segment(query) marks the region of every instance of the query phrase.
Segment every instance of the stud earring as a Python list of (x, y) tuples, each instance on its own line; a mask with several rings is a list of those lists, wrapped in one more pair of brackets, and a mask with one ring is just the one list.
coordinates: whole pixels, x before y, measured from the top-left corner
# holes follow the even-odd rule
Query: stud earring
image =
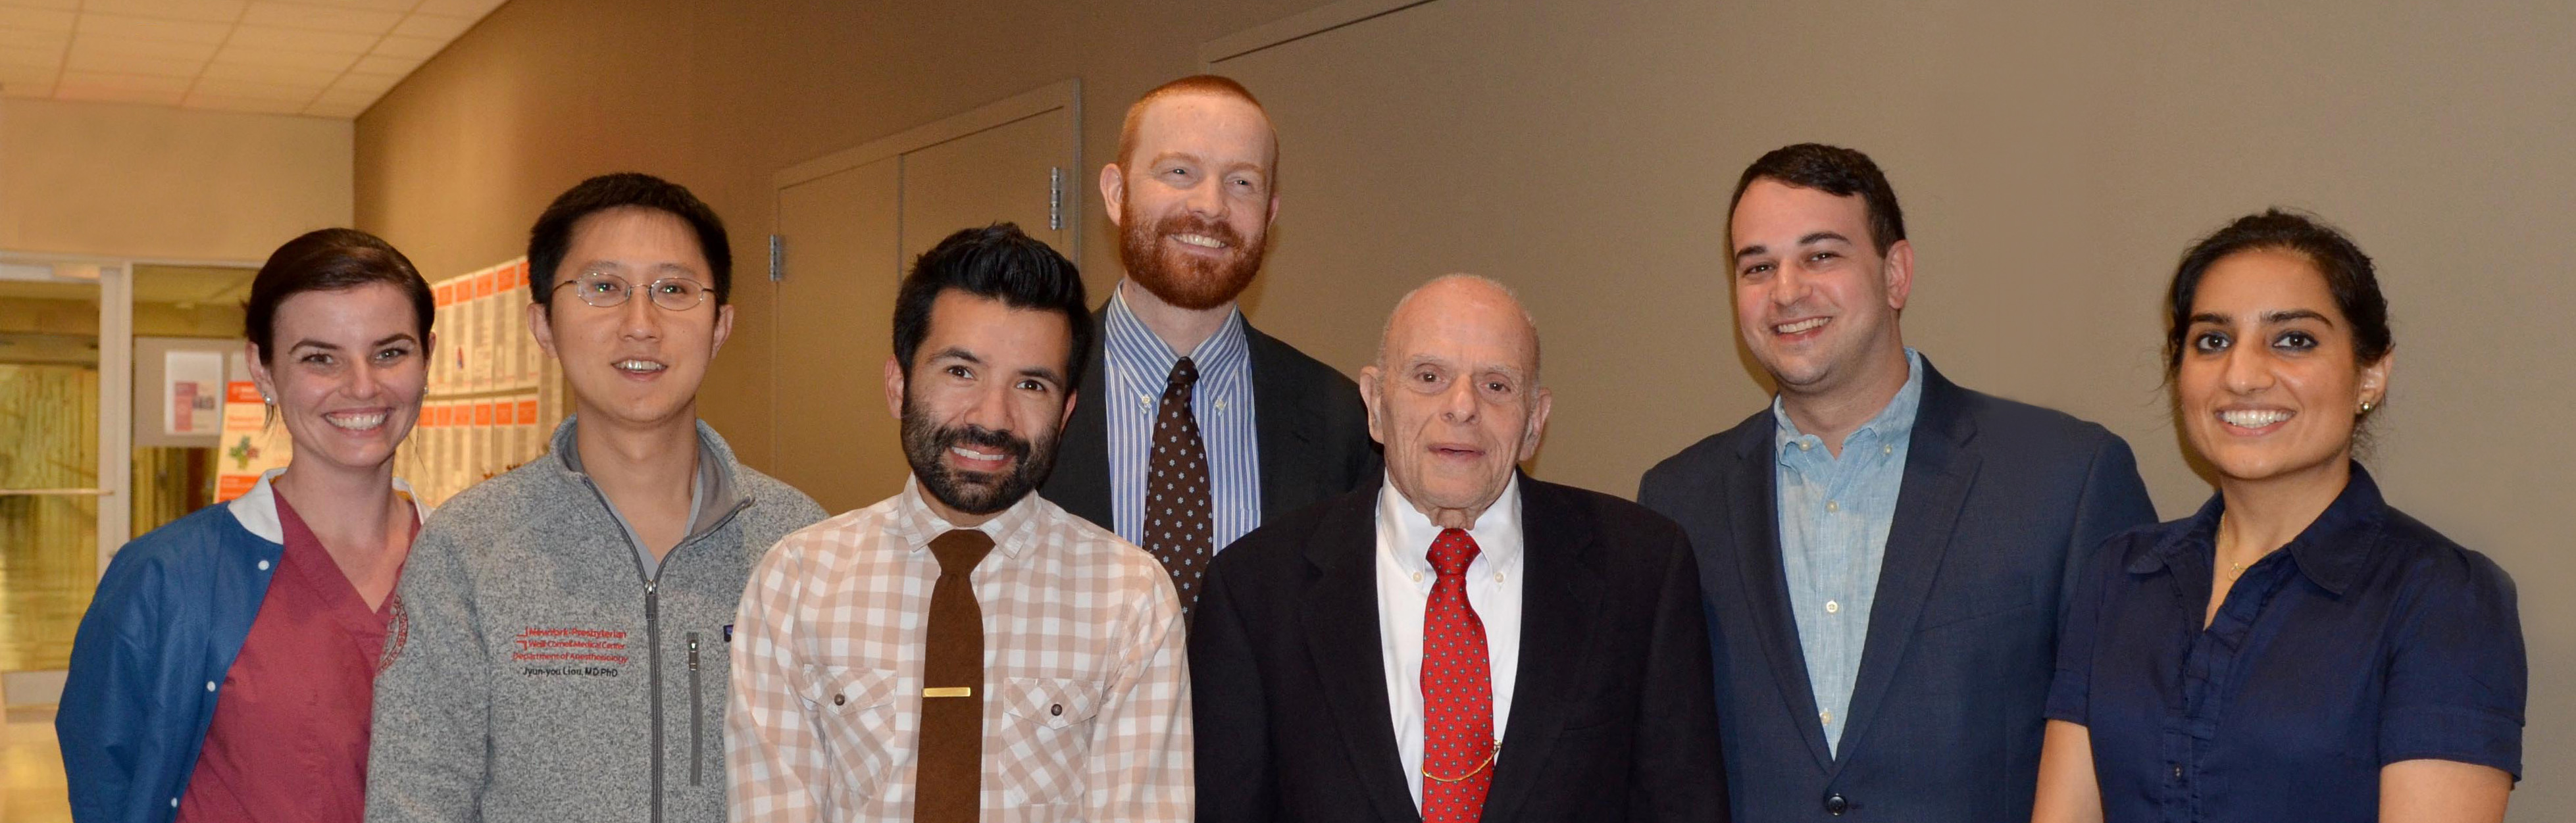
[(2367, 414), (2374, 408), (2374, 404), (2368, 401), (2364, 401), (2359, 406), (2359, 414)]

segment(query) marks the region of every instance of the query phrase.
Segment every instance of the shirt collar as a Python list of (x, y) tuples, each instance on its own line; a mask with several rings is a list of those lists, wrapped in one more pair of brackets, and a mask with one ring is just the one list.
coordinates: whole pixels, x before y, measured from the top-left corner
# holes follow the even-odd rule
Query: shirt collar
[[(249, 491), (227, 503), (228, 510), (241, 525), (255, 536), (272, 543), (283, 544), (284, 529), (276, 508), (276, 499), (272, 481), (288, 469), (280, 467), (265, 470)], [(394, 477), (391, 482), (396, 493), (413, 505), (419, 522), (426, 523), (432, 508), (420, 502), (409, 484), (400, 477)]]
[[(917, 477), (908, 477), (903, 492), (898, 495), (893, 517), (887, 528), (889, 534), (911, 551), (925, 551), (932, 540), (959, 527), (948, 522), (929, 507)], [(973, 528), (984, 532), (993, 539), (996, 549), (1007, 557), (1018, 559), (1036, 543), (1036, 529), (1038, 521), (1038, 494), (1032, 491), (993, 518)]]
[[(1442, 530), (1420, 511), (1395, 486), (1390, 480), (1380, 486), (1377, 516), (1380, 522), (1392, 526), (1390, 533), (1398, 549), (1391, 551), (1397, 563), (1409, 572), (1428, 573), (1433, 571), (1428, 559), (1428, 551)], [(1480, 556), (1495, 564), (1508, 563), (1516, 557), (1524, 543), (1518, 479), (1519, 473), (1514, 471), (1505, 488), (1468, 531), (1478, 547)]]
[[(2353, 462), (2347, 485), (2320, 515), (2283, 548), (2303, 575), (2330, 593), (2340, 596), (2364, 571), (2374, 543), (2370, 539), (2380, 523), (2385, 501), (2370, 474), (2357, 462)], [(2213, 552), (2217, 526), (2224, 509), (2224, 495), (2214, 495), (2179, 530), (2127, 565), (2127, 572), (2144, 575), (2170, 566), (2183, 552)]]
[[(1845, 444), (1865, 432), (1879, 445), (1905, 442), (1915, 424), (1922, 396), (1924, 367), (1922, 357), (1909, 346), (1905, 351), (1909, 371), (1907, 380), (1879, 413), (1846, 437)], [(1787, 413), (1781, 396), (1776, 394), (1772, 408), (1775, 421), (1775, 450), (1783, 461), (1789, 452), (1798, 442), (1820, 439), (1800, 431)]]
[[(1135, 379), (1153, 384), (1149, 388), (1159, 393), (1173, 366), (1181, 357), (1148, 328), (1128, 307), (1123, 295), (1133, 280), (1122, 280), (1113, 291), (1113, 298), (1104, 312), (1103, 331), (1104, 351), (1112, 358), (1136, 364)], [(1239, 307), (1231, 308), (1222, 326), (1190, 354), (1203, 379), (1235, 374), (1248, 366), (1248, 344), (1245, 321)]]

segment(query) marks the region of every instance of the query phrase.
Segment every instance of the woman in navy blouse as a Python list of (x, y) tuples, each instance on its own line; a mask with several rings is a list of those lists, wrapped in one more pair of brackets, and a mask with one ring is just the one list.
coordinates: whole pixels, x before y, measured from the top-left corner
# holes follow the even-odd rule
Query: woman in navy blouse
[(2392, 361), (2386, 306), (2368, 258), (2343, 235), (2306, 217), (2276, 210), (2240, 218), (2188, 252), (2170, 286), (2166, 359), (2181, 428), (2190, 447), (2217, 473), (2219, 492), (2192, 517), (2112, 537), (2065, 615), (2036, 801), (2035, 821), (2501, 821), (2519, 768), (2527, 669), (2511, 580), (2496, 564), (2388, 505), (2353, 455), (2356, 437), (2386, 396)]

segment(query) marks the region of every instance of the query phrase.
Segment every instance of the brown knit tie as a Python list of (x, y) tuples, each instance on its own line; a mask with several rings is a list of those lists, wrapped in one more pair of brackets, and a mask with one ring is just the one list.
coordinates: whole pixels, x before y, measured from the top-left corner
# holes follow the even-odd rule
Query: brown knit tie
[(984, 636), (980, 607), (971, 586), (970, 573), (995, 545), (983, 531), (958, 528), (931, 540), (930, 549), (942, 567), (930, 599), (916, 785), (915, 823), (976, 823), (980, 810), (981, 753), (983, 738)]
[(1160, 404), (1151, 446), (1142, 547), (1163, 564), (1173, 579), (1184, 618), (1190, 616), (1205, 568), (1214, 553), (1211, 492), (1207, 456), (1192, 406), (1193, 387), (1200, 374), (1192, 360), (1185, 356), (1174, 363)]

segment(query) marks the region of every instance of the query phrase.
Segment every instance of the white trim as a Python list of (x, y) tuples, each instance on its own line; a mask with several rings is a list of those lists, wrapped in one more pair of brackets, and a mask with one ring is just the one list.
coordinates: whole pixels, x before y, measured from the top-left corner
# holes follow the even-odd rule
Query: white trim
[(1299, 14), (1263, 24), (1203, 43), (1199, 49), (1199, 57), (1203, 67), (1213, 73), (1220, 62), (1426, 3), (1432, 0), (1343, 0)]
[(1068, 79), (857, 146), (793, 165), (773, 175), (773, 188), (783, 189), (881, 160), (943, 143), (1060, 109), (1070, 109), (1077, 162), (1079, 158), (1081, 125), (1080, 79)]
[[(226, 504), (231, 514), (253, 535), (272, 543), (283, 544), (282, 523), (277, 513), (272, 480), (286, 471), (286, 466), (264, 471), (252, 489)], [(419, 500), (408, 483), (399, 476), (392, 479), (393, 488), (413, 505), (417, 518), (425, 524), (433, 509)]]
[(96, 486), (105, 492), (97, 498), (95, 537), (98, 574), (104, 575), (114, 552), (131, 538), (132, 486), (133, 271), (130, 262), (100, 263), (98, 281), (100, 304), (99, 333), (99, 424), (97, 438), (98, 468)]

